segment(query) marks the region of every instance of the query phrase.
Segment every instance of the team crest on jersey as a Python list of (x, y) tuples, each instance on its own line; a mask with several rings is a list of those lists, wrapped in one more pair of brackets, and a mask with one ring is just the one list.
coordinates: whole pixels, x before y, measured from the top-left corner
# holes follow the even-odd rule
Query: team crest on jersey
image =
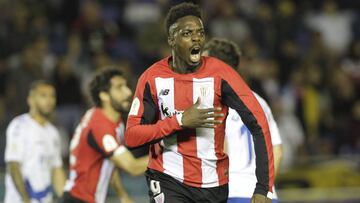
[(207, 87), (203, 86), (201, 87), (200, 88), (200, 93), (201, 97), (207, 97), (209, 93), (209, 89)]

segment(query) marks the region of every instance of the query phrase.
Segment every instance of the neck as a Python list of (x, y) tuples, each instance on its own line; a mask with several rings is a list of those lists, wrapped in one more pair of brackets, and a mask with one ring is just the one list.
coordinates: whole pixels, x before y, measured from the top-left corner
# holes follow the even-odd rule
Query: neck
[(120, 116), (121, 114), (113, 108), (109, 106), (105, 105), (107, 106), (103, 105), (105, 106), (101, 108), (102, 111), (107, 118), (113, 122), (118, 122), (120, 118)]
[(32, 118), (38, 123), (43, 126), (44, 125), (48, 122), (48, 118), (45, 117), (41, 115), (37, 112), (33, 110), (30, 110), (29, 115), (30, 113), (31, 118)]
[(172, 57), (170, 61), (169, 60), (169, 64), (172, 70), (177, 73), (183, 74), (192, 73), (196, 71), (201, 65), (201, 61), (200, 63), (195, 65), (191, 65), (187, 64), (184, 60), (181, 60), (172, 50)]

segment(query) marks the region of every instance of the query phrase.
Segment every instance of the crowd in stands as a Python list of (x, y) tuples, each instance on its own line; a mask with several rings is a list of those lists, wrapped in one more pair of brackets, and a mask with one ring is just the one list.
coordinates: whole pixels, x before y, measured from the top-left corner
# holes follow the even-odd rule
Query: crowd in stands
[[(284, 147), (283, 169), (289, 168), (301, 157), (315, 156), (360, 155), (360, 13), (355, 9), (359, 2), (348, 0), (321, 0), (317, 1), (289, 0), (199, 0), (194, 2), (200, 4), (204, 11), (203, 15), (208, 39), (212, 37), (223, 37), (237, 42), (241, 49), (242, 55), (239, 71), (254, 91), (260, 94), (270, 104), (279, 127)], [(5, 140), (4, 132), (10, 119), (27, 110), (26, 100), (29, 84), (36, 79), (45, 78), (53, 82), (57, 91), (57, 109), (54, 120), (61, 129), (65, 140), (70, 138), (77, 123), (87, 106), (87, 96), (83, 94), (91, 74), (98, 69), (108, 66), (116, 66), (121, 68), (129, 79), (130, 86), (134, 87), (138, 77), (144, 70), (159, 59), (169, 55), (169, 51), (162, 18), (169, 7), (183, 1), (177, 0), (105, 0), (101, 1), (89, 0), (14, 0), (0, 2), (0, 128), (2, 152)]]

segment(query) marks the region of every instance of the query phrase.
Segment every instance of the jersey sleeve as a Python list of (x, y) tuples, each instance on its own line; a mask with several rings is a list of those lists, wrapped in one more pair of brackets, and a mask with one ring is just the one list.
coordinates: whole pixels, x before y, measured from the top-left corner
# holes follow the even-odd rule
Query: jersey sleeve
[(120, 147), (120, 143), (119, 142), (116, 138), (115, 130), (110, 127), (106, 125), (102, 125), (98, 124), (100, 125), (94, 125), (94, 127), (90, 130), (88, 135), (87, 138), (87, 143), (96, 151), (101, 154), (104, 158), (108, 158), (112, 156), (114, 153), (116, 149)]
[(6, 132), (6, 139), (5, 158), (5, 162), (9, 162), (13, 161), (18, 162), (22, 162), (24, 153), (24, 150), (25, 136), (22, 131), (21, 124), (15, 120), (13, 120), (9, 125)]
[(282, 142), (279, 130), (276, 122), (274, 118), (271, 110), (269, 106), (265, 100), (257, 94), (255, 92), (254, 94), (258, 100), (263, 109), (268, 121), (271, 135), (271, 139), (272, 143), (273, 146), (282, 144)]
[(222, 68), (221, 95), (222, 103), (231, 108), (237, 111), (246, 126), (254, 137), (254, 145), (256, 156), (256, 176), (258, 181), (255, 189), (254, 194), (261, 194), (267, 196), (269, 191), (272, 192), (272, 188), (274, 181), (274, 167), (272, 147), (269, 125), (265, 115), (259, 103), (248, 86), (246, 84), (237, 72), (225, 64), (224, 63)]
[(53, 148), (54, 151), (53, 152), (52, 167), (54, 168), (58, 168), (63, 166), (62, 159), (61, 147), (62, 145), (60, 137), (60, 135), (57, 129), (54, 129), (54, 133)]
[(180, 130), (181, 128), (176, 116), (169, 117), (162, 120), (158, 120), (159, 109), (155, 102), (151, 93), (150, 85), (150, 81), (147, 81), (145, 72), (139, 79), (136, 89), (134, 97), (128, 117), (125, 134), (125, 142), (127, 146), (131, 147), (135, 147), (143, 145), (148, 143), (155, 142), (164, 137), (171, 134), (177, 130)]

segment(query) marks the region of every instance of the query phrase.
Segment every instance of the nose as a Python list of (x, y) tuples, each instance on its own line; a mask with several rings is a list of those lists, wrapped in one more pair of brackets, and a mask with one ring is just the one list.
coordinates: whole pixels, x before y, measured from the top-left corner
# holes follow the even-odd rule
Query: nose
[(195, 42), (199, 42), (200, 40), (200, 36), (197, 34), (193, 34), (192, 37), (192, 41)]

